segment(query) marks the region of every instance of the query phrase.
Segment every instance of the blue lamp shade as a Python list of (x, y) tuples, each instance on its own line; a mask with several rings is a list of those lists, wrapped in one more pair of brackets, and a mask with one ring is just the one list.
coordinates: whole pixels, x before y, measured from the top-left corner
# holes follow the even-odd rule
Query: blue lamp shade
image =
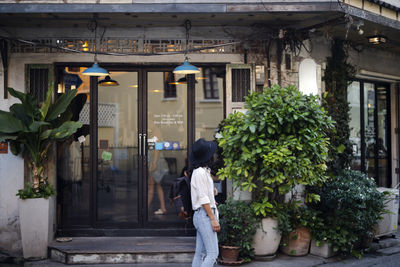
[(88, 68), (82, 72), (83, 75), (92, 76), (105, 76), (109, 75), (108, 71), (103, 68), (101, 68), (96, 62), (89, 68)]
[(177, 67), (173, 70), (173, 73), (178, 74), (195, 74), (200, 73), (200, 70), (196, 67), (188, 62), (188, 59), (186, 58), (183, 64)]

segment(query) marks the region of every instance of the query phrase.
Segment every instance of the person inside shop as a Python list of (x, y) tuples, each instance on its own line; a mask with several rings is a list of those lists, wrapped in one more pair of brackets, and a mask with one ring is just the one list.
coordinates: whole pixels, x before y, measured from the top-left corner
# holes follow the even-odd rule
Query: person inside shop
[[(162, 180), (164, 175), (168, 173), (168, 166), (165, 160), (162, 155), (162, 151), (156, 146), (152, 153), (148, 153), (148, 164), (149, 168), (148, 183), (148, 208), (151, 204), (154, 196), (154, 187), (156, 187), (157, 192), (160, 205), (160, 208), (153, 212), (156, 215), (166, 215), (167, 211), (165, 204), (164, 192), (162, 186)], [(150, 138), (156, 141), (160, 141), (162, 137), (161, 136), (161, 131), (150, 118), (149, 121), (149, 126), (148, 133)], [(151, 116), (148, 117), (151, 118)]]
[(218, 241), (217, 234), (220, 230), (219, 218), (215, 198), (214, 183), (210, 172), (210, 168), (214, 154), (217, 148), (217, 144), (213, 141), (207, 141), (202, 138), (194, 142), (189, 159), (192, 171), (191, 172), (191, 196), (193, 211), (194, 209), (193, 223), (197, 231), (196, 238), (196, 245), (195, 254), (192, 263), (192, 267), (209, 267), (214, 265), (219, 253), (218, 248)]

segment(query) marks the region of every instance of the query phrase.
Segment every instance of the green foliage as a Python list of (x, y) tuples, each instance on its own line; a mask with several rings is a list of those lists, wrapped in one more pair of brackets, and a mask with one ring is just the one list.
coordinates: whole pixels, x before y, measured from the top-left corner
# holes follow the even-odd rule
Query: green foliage
[(275, 86), (271, 88), (265, 88), (263, 92), (254, 92), (246, 97), (245, 102), (246, 114), (238, 112), (229, 115), (225, 120), (221, 132), (222, 137), (218, 141), (219, 145), (223, 150), (222, 154), (224, 158), (225, 167), (220, 169), (218, 173), (220, 179), (231, 179), (236, 187), (253, 192), (253, 202), (252, 206), (257, 215), (264, 217), (272, 215), (277, 204), (282, 202), (283, 195), (287, 193), (297, 184), (312, 185), (320, 185), (327, 179), (325, 173), (329, 142), (325, 133), (333, 127), (333, 122), (319, 105), (316, 96), (304, 95), (293, 86), (285, 87)]
[(361, 254), (360, 245), (373, 237), (373, 228), (384, 211), (384, 195), (377, 191), (375, 181), (359, 171), (349, 170), (343, 170), (338, 176), (320, 188), (313, 189), (321, 196), (321, 201), (314, 206), (322, 221), (312, 226), (311, 229), (312, 234), (317, 241), (324, 241), (330, 243), (335, 251), (345, 254), (352, 254), (359, 257)]
[(285, 203), (281, 205), (281, 215), (278, 219), (279, 223), (279, 229), (283, 235), (288, 235), (292, 232), (295, 232), (297, 228), (302, 227), (312, 228), (322, 222), (322, 219), (318, 216), (318, 212), (316, 210), (308, 208), (307, 206), (300, 206), (295, 202), (288, 202), (290, 203)]
[(40, 189), (36, 190), (32, 187), (30, 183), (26, 183), (25, 187), (24, 189), (20, 189), (16, 195), (20, 197), (21, 199), (34, 198), (43, 198), (47, 199), (51, 196), (56, 194), (56, 191), (53, 186), (52, 186), (48, 183), (43, 183), (39, 184)]
[(40, 107), (35, 97), (29, 94), (19, 92), (11, 88), (7, 88), (8, 92), (13, 96), (19, 99), (22, 103), (17, 103), (11, 106), (9, 112), (0, 111), (0, 142), (6, 141), (10, 141), (11, 152), (16, 155), (21, 154), (26, 158), (32, 173), (32, 182), (26, 186), (25, 190), (19, 190), (17, 195), (23, 198), (34, 198), (43, 197), (47, 198), (55, 193), (54, 188), (48, 184), (47, 179), (44, 175), (45, 162), (49, 148), (54, 141), (61, 141), (66, 139), (76, 132), (82, 125), (82, 123), (69, 120), (72, 115), (65, 115), (72, 113), (68, 108), (76, 94), (76, 90), (71, 90), (61, 96), (55, 103), (51, 103), (53, 91), (49, 90), (46, 95), (46, 99)]
[(348, 55), (344, 48), (344, 42), (341, 40), (334, 40), (332, 46), (331, 52), (332, 56), (327, 59), (327, 65), (323, 79), (324, 79), (326, 87), (326, 91), (323, 95), (323, 106), (336, 123), (334, 130), (329, 132), (329, 135), (331, 144), (329, 152), (330, 160), (328, 164), (330, 172), (337, 173), (341, 170), (349, 167), (352, 160), (352, 146), (349, 139), (350, 135), (350, 129), (349, 125), (350, 121), (350, 108), (347, 99), (347, 88), (350, 83), (355, 71), (353, 67), (349, 64), (347, 62)]
[(219, 205), (220, 219), (221, 230), (218, 234), (219, 243), (222, 245), (231, 246), (237, 246), (241, 248), (240, 253), (240, 257), (244, 259), (247, 263), (254, 254), (252, 248), (253, 237), (256, 231), (258, 222), (249, 204), (243, 201), (235, 201), (230, 198), (223, 204)]

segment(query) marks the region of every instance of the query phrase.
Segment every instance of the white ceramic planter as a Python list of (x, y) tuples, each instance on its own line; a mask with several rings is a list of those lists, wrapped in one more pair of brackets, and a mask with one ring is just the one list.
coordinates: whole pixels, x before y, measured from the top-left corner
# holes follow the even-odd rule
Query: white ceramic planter
[(259, 227), (256, 232), (253, 242), (253, 246), (254, 250), (256, 256), (267, 256), (275, 254), (279, 246), (281, 238), (281, 234), (278, 230), (278, 223), (277, 219), (269, 218), (263, 218), (262, 221), (262, 229)]
[(47, 258), (48, 243), (53, 239), (53, 226), (54, 204), (54, 198), (45, 199), (43, 198), (37, 198), (33, 199), (19, 199), (19, 211), (21, 235), (23, 254), (24, 258), (29, 259), (42, 259)]
[(334, 252), (332, 247), (327, 243), (322, 241), (320, 246), (316, 246), (316, 241), (313, 239), (311, 242), (310, 254), (318, 256), (325, 258), (329, 258), (335, 256), (337, 253)]

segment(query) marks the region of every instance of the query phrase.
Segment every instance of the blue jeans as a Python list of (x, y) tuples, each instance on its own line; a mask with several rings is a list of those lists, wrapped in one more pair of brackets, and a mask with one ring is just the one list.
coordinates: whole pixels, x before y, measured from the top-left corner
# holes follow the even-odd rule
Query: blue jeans
[[(193, 222), (195, 227), (197, 231), (196, 240), (196, 246), (195, 253), (192, 264), (192, 267), (212, 267), (216, 261), (219, 253), (218, 246), (218, 242), (217, 233), (212, 230), (211, 222), (204, 209), (200, 207), (200, 209), (196, 211), (193, 218)], [(214, 210), (214, 214), (217, 218), (217, 216)]]

